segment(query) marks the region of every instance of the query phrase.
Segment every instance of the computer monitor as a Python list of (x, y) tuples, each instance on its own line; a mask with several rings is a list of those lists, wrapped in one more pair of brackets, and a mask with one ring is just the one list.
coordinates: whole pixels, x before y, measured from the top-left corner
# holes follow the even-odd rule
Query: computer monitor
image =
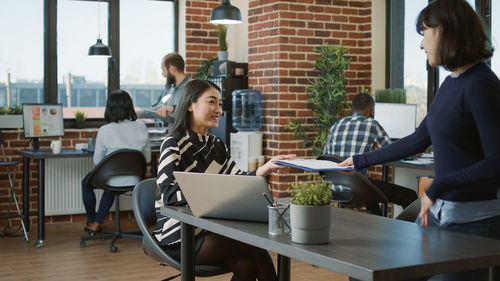
[(416, 121), (417, 105), (415, 104), (384, 103), (376, 103), (374, 113), (374, 119), (378, 121), (385, 130), (391, 139), (399, 139), (411, 134), (414, 133), (416, 126)]
[(24, 137), (33, 139), (33, 150), (39, 150), (39, 145), (38, 138), (43, 137), (63, 136), (64, 132), (62, 104), (23, 104)]

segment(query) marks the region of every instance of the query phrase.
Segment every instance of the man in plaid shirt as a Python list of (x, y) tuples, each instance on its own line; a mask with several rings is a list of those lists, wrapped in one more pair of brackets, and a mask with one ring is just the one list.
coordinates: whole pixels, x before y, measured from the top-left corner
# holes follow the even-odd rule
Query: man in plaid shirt
[[(331, 127), (327, 141), (324, 149), (323, 154), (331, 154), (339, 156), (345, 159), (356, 154), (360, 154), (371, 151), (379, 147), (383, 147), (391, 142), (389, 137), (383, 128), (377, 121), (373, 119), (375, 102), (369, 94), (364, 93), (360, 93), (353, 98), (352, 105), (353, 114), (338, 121)], [(415, 200), (417, 199), (417, 195), (415, 191), (404, 187), (376, 180), (372, 180), (377, 187), (386, 195), (390, 202), (400, 205), (405, 208)], [(366, 205), (367, 211), (373, 214), (381, 215), (377, 202)], [(360, 171), (366, 175), (368, 170)]]

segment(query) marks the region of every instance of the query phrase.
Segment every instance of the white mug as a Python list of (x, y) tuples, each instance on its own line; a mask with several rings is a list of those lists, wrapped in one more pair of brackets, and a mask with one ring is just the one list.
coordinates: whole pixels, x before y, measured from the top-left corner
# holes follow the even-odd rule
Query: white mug
[(59, 154), (61, 152), (62, 146), (62, 141), (60, 140), (53, 140), (55, 141), (51, 141), (50, 146), (54, 154)]

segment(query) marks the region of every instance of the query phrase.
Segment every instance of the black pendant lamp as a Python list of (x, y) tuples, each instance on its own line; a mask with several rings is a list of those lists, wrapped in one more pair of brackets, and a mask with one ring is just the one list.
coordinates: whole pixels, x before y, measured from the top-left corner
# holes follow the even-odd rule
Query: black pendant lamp
[(214, 8), (211, 13), (209, 22), (213, 24), (238, 24), (242, 23), (241, 13), (239, 9), (231, 4), (229, 0), (222, 0), (222, 4)]
[(106, 45), (103, 44), (100, 34), (100, 0), (98, 3), (98, 36), (96, 44), (92, 45), (89, 49), (88, 54), (90, 56), (102, 56), (109, 57), (111, 56), (111, 52), (110, 48)]

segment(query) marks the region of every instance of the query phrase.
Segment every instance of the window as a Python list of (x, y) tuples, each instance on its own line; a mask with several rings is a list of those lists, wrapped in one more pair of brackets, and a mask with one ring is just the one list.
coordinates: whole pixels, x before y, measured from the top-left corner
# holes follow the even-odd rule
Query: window
[[(89, 47), (95, 43), (99, 32), (104, 44), (108, 45), (108, 25), (107, 21), (109, 6), (107, 2), (72, 1), (68, 0), (59, 0), (57, 4), (57, 53), (58, 73), (57, 77), (58, 83), (58, 102), (64, 104), (63, 117), (68, 118), (74, 118), (74, 111), (81, 110), (90, 118), (103, 118), (107, 94), (107, 58), (87, 56)], [(97, 18), (100, 13), (100, 19)]]
[(2, 0), (0, 11), (0, 24), (3, 28), (0, 29), (0, 38), (2, 38), (2, 44), (0, 44), (0, 106), (13, 105), (18, 105), (25, 103), (42, 102), (44, 98), (43, 81), (43, 1), (37, 0), (27, 0), (23, 1), (13, 0)]
[(167, 54), (175, 51), (174, 41), (175, 27), (175, 6), (173, 2), (165, 1), (123, 0), (120, 3), (120, 26), (121, 30), (120, 35), (120, 80), (121, 88), (127, 91), (131, 96), (136, 107), (150, 107), (159, 96), (165, 87), (165, 79), (162, 75), (161, 66), (161, 60)]

